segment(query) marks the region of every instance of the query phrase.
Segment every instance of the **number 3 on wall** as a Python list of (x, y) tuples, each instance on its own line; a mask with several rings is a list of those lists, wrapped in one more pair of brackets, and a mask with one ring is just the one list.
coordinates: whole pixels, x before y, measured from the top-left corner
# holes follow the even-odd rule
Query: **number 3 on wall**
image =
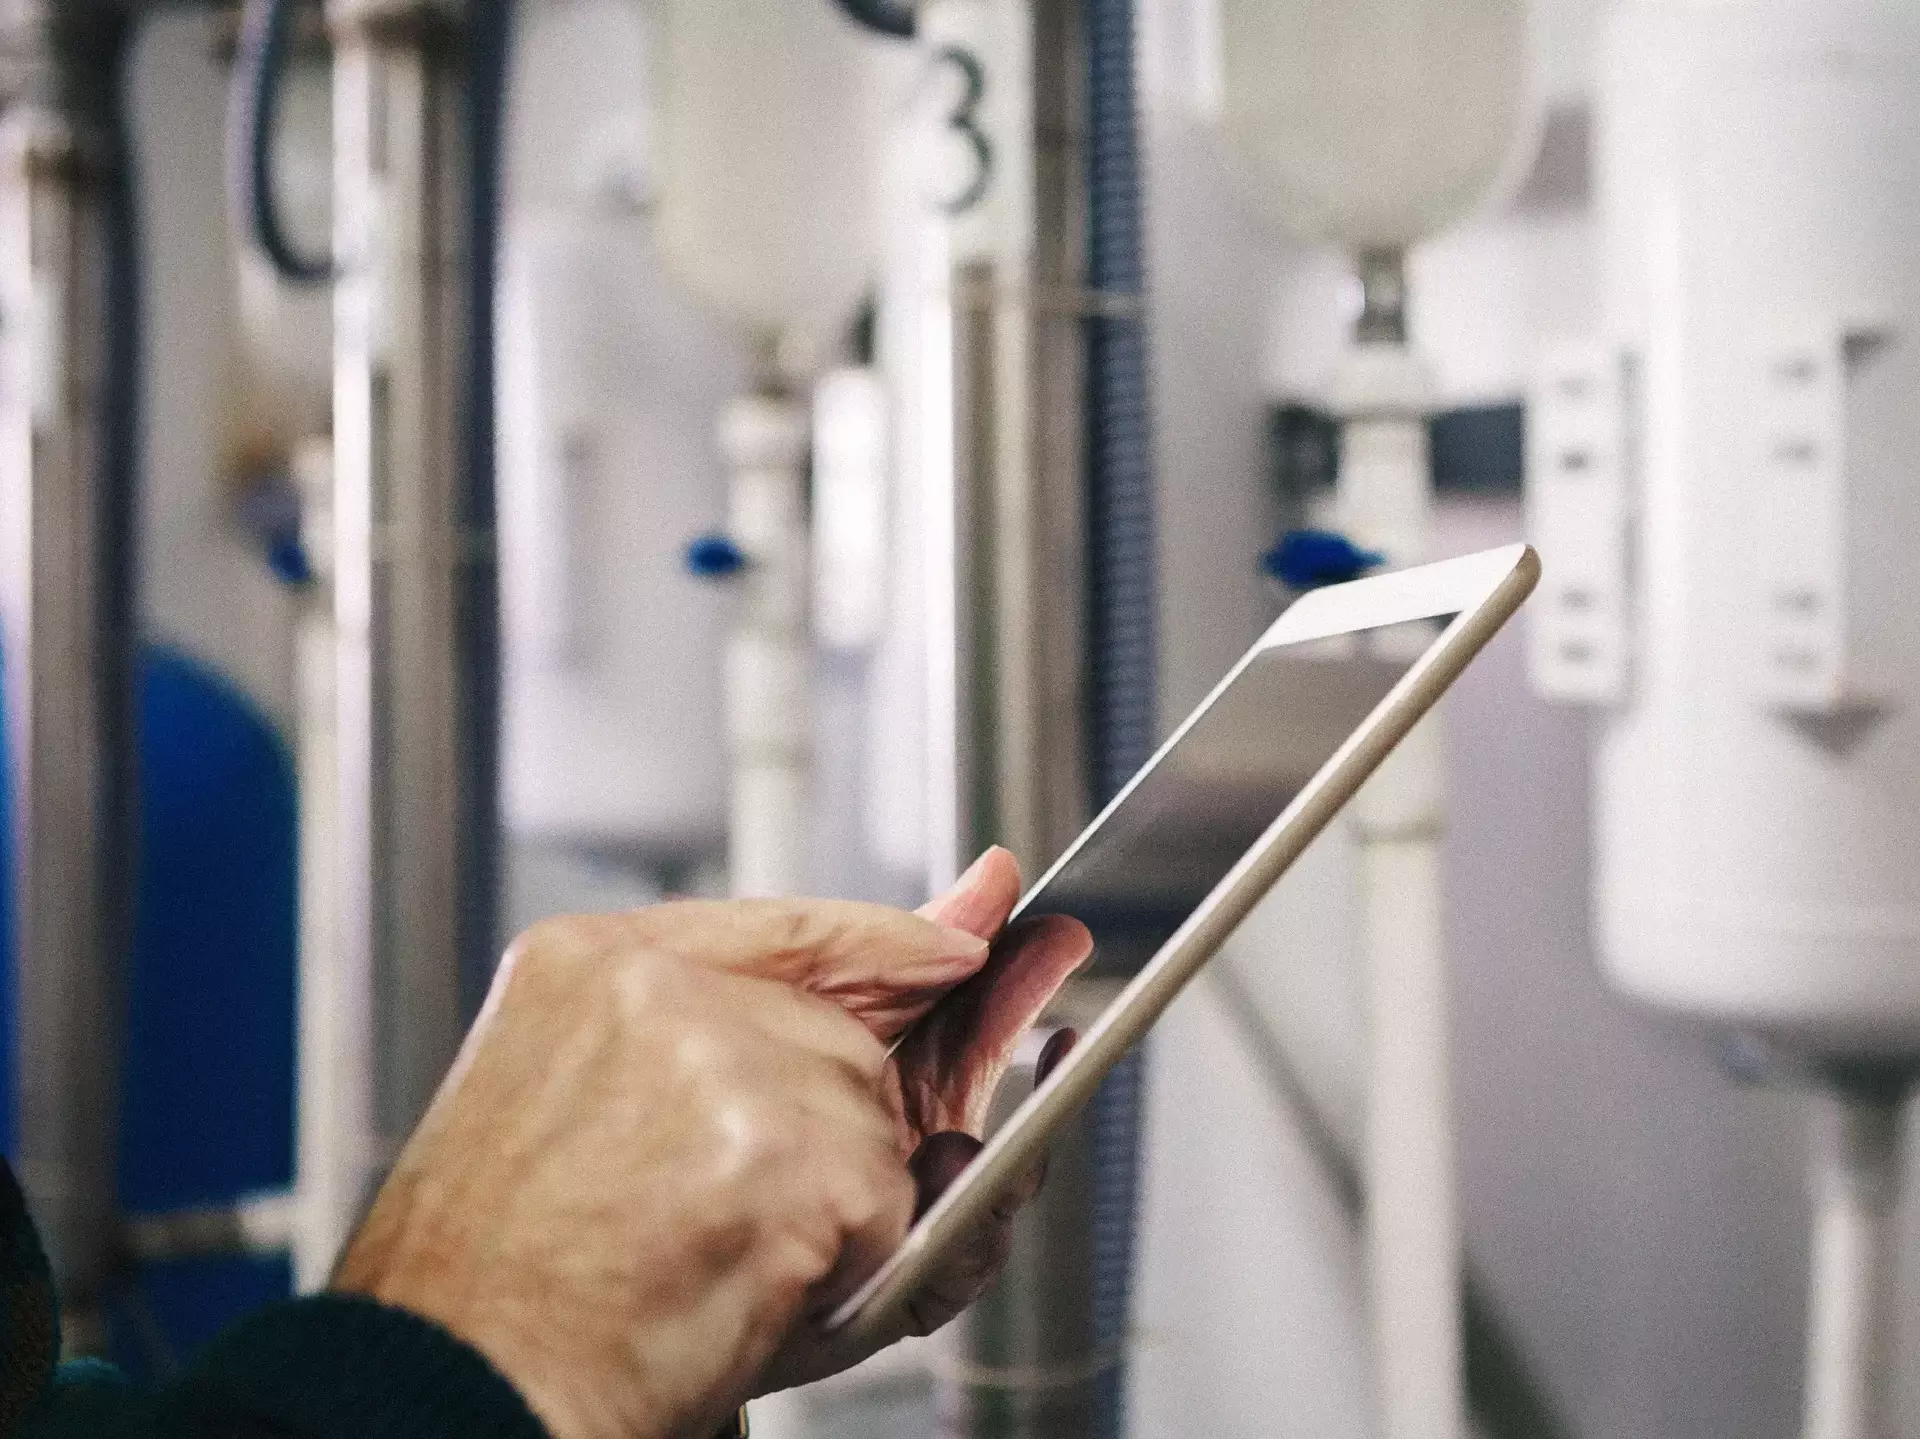
[(955, 134), (965, 143), (971, 156), (970, 176), (954, 195), (941, 202), (941, 208), (950, 216), (962, 215), (977, 208), (986, 198), (991, 186), (995, 158), (992, 140), (981, 126), (980, 108), (987, 92), (985, 68), (976, 53), (957, 45), (947, 45), (934, 52), (933, 61), (936, 67), (952, 67), (960, 76), (962, 87), (958, 100), (945, 118), (945, 128)]

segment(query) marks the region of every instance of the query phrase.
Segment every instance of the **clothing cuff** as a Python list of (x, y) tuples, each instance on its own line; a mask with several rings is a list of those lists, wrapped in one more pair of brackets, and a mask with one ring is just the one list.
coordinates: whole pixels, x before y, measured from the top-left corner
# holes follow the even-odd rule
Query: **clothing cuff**
[(187, 1412), (178, 1417), (237, 1421), (294, 1439), (549, 1439), (520, 1394), (481, 1354), (423, 1317), (358, 1296), (322, 1295), (277, 1305), (241, 1322), (207, 1349), (171, 1395)]

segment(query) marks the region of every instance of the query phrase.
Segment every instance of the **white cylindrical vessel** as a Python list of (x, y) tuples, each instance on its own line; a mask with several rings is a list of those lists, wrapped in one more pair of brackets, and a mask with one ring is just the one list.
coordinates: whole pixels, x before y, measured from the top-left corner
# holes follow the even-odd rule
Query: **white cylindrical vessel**
[(1537, 88), (1530, 73), (1528, 0), (1226, 0), (1221, 9), (1224, 139), (1251, 201), (1288, 233), (1353, 249), (1404, 249), (1454, 222), (1521, 177), (1532, 157), (1538, 126)]
[(680, 863), (718, 851), (725, 833), (727, 780), (720, 664), (730, 606), (685, 571), (685, 545), (724, 513), (727, 470), (713, 440), (711, 416), (743, 382), (739, 350), (664, 282), (640, 220), (612, 214), (548, 211), (517, 215), (507, 231), (502, 296), (499, 516), (504, 630), (502, 805), (511, 832), (530, 843), (591, 845), (653, 863)]
[(830, 4), (771, 0), (671, 0), (660, 7), (661, 60), (655, 71), (663, 86), (658, 238), (669, 272), (723, 320), (787, 345), (787, 368), (804, 371), (832, 346), (876, 277), (881, 201), (881, 163), (893, 91), (887, 82), (904, 62), (885, 41), (864, 33)]
[(1920, 1032), (1920, 666), (1920, 554), (1919, 409), (1913, 402), (1920, 322), (1920, 11), (1898, 0), (1639, 0), (1614, 14), (1603, 47), (1597, 146), (1610, 336), (1628, 357), (1629, 673), (1598, 742), (1595, 905), (1604, 965), (1613, 982), (1640, 1000), (1764, 1034), (1802, 1050), (1851, 1053), (1912, 1047)]
[(661, 183), (656, 208), (656, 234), (667, 272), (689, 295), (756, 346), (756, 393), (737, 399), (721, 421), (721, 446), (731, 470), (728, 529), (744, 563), (737, 626), (728, 643), (725, 682), (731, 777), (729, 844), (730, 886), (735, 895), (786, 895), (808, 886), (811, 782), (806, 485), (807, 415), (787, 395), (839, 350), (860, 302), (876, 282), (887, 131), (906, 57), (828, 5), (776, 0), (667, 0), (658, 7)]

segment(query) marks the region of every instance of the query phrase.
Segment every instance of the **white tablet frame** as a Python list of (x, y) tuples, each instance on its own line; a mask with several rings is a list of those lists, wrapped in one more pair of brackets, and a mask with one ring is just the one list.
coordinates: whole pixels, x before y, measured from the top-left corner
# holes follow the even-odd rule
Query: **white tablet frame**
[(1014, 913), (1017, 918), (1254, 660), (1269, 649), (1452, 615), (1452, 619), (1257, 841), (1085, 1032), (1069, 1055), (1017, 1109), (977, 1158), (913, 1226), (901, 1248), (826, 1321), (829, 1331), (844, 1330), (849, 1345), (882, 1335), (893, 1312), (919, 1288), (945, 1253), (975, 1230), (995, 1202), (1039, 1161), (1051, 1137), (1083, 1107), (1115, 1064), (1133, 1047), (1266, 893), (1520, 606), (1539, 580), (1540, 562), (1530, 546), (1515, 545), (1312, 591), (1289, 607), (1025, 896)]

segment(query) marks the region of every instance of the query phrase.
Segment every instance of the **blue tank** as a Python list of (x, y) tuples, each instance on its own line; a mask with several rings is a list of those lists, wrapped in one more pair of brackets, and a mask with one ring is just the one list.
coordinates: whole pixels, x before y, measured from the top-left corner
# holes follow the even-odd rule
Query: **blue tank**
[[(247, 1193), (289, 1186), (293, 1169), (297, 815), (294, 775), (288, 747), (259, 709), (214, 670), (175, 650), (153, 646), (142, 655), (139, 674), (141, 843), (136, 931), (130, 973), (121, 1142), (120, 1199), (131, 1213), (220, 1204)], [(117, 1357), (138, 1372), (164, 1371), (241, 1313), (288, 1291), (288, 1266), (281, 1260), (220, 1259), (147, 1266), (127, 1285), (114, 1310)], [(17, 1088), (9, 886), (0, 887), (0, 1066), (0, 1142), (13, 1151)], [(0, 873), (11, 877), (9, 799), (0, 767)]]

